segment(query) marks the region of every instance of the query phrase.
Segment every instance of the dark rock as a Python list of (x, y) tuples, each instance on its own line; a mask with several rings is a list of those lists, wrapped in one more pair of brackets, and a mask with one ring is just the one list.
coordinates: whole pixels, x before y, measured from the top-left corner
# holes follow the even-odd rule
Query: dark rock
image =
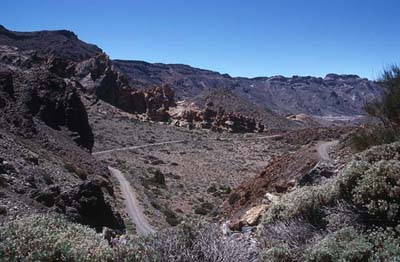
[(166, 185), (165, 177), (163, 173), (159, 170), (155, 170), (153, 174), (153, 176), (152, 181), (156, 184), (164, 186)]
[(7, 207), (3, 205), (0, 205), (0, 215), (6, 215), (7, 213)]
[(178, 218), (173, 218), (167, 217), (166, 220), (166, 222), (170, 225), (174, 227), (175, 226), (179, 225), (181, 222), (182, 221)]
[(0, 71), (0, 92), (4, 92), (11, 96), (13, 96), (14, 92), (13, 84), (12, 73), (7, 71)]
[(51, 186), (40, 192), (34, 193), (34, 194), (33, 198), (37, 201), (44, 205), (48, 207), (52, 207), (56, 203), (57, 199), (60, 194), (60, 188), (57, 186)]
[(201, 207), (207, 210), (211, 210), (210, 211), (214, 208), (214, 205), (213, 204), (208, 202), (205, 202), (201, 204)]
[(233, 192), (235, 193), (232, 193), (230, 194), (228, 199), (228, 203), (232, 206), (238, 201), (242, 198), (241, 197), (240, 194)]
[[(120, 215), (114, 212), (109, 204), (105, 201), (103, 193), (100, 187), (92, 181), (87, 181), (70, 191), (64, 192), (61, 195), (61, 200), (58, 204), (62, 210), (65, 210), (68, 216), (77, 222), (88, 225), (94, 228), (99, 232), (105, 227), (103, 226), (122, 231), (125, 227), (123, 221)], [(73, 207), (68, 209), (67, 207)]]
[(325, 162), (319, 162), (317, 165), (306, 174), (300, 178), (299, 183), (300, 186), (311, 185), (315, 185), (321, 183), (324, 179), (329, 178), (335, 175), (334, 167), (332, 164)]
[(203, 215), (207, 215), (209, 212), (210, 211), (202, 207), (196, 207), (194, 211), (195, 214)]

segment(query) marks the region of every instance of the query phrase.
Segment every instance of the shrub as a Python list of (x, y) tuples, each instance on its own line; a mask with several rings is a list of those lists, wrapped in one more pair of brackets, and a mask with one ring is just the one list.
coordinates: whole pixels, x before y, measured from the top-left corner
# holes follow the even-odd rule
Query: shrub
[(368, 237), (374, 246), (373, 254), (370, 260), (375, 261), (400, 261), (400, 240), (397, 236), (399, 231), (392, 228), (388, 228), (384, 229), (380, 228), (379, 229), (369, 232)]
[(0, 250), (0, 256), (10, 261), (91, 261), (106, 261), (112, 258), (112, 250), (106, 241), (97, 235), (95, 231), (84, 226), (70, 223), (58, 216), (52, 217), (41, 215), (35, 215), (11, 223), (1, 229), (0, 234), (1, 245)]
[(380, 119), (385, 126), (392, 128), (398, 128), (400, 124), (400, 68), (397, 66), (392, 66), (385, 70), (382, 76), (380, 83), (383, 88), (383, 97), (379, 99), (366, 104), (365, 111), (369, 114)]
[(372, 254), (372, 245), (365, 236), (361, 234), (352, 228), (346, 228), (328, 235), (315, 245), (307, 249), (305, 253), (305, 261), (322, 261), (326, 262), (341, 261), (368, 261)]
[(366, 208), (370, 216), (375, 217), (382, 223), (397, 224), (400, 220), (400, 161), (394, 160), (390, 160), (388, 161), (380, 161), (373, 165), (360, 178), (352, 191), (352, 199), (354, 203)]
[(292, 254), (287, 246), (283, 245), (279, 245), (279, 246), (274, 247), (267, 250), (262, 253), (262, 255), (263, 261), (268, 262), (286, 262), (295, 261)]
[(269, 224), (263, 225), (259, 229), (259, 238), (263, 249), (268, 249), (272, 248), (276, 246), (284, 246), (292, 252), (303, 248), (314, 236), (318, 231), (304, 219), (298, 218), (293, 219), (280, 221)]
[(5, 261), (136, 261), (139, 253), (139, 246), (132, 242), (124, 246), (121, 246), (114, 249), (98, 234), (92, 229), (82, 225), (69, 222), (60, 216), (38, 215), (33, 215), (9, 223), (0, 228), (0, 257)]
[(320, 226), (322, 209), (325, 206), (333, 203), (336, 198), (336, 193), (333, 186), (333, 183), (331, 181), (321, 186), (305, 186), (284, 195), (268, 210), (264, 218), (264, 223), (271, 223), (280, 220), (286, 220), (298, 217), (304, 217), (315, 226)]
[(354, 133), (350, 136), (350, 146), (357, 152), (365, 150), (373, 146), (392, 143), (399, 140), (399, 136), (398, 132), (392, 129), (388, 128), (372, 128), (370, 129), (363, 129), (358, 131)]
[(363, 228), (362, 223), (364, 222), (362, 218), (364, 214), (355, 206), (345, 201), (339, 201), (333, 206), (325, 207), (324, 212), (325, 216), (324, 219), (326, 222), (326, 229), (331, 232), (337, 231), (345, 227), (353, 227), (359, 229)]
[(235, 261), (239, 262), (249, 261), (251, 257), (255, 255), (246, 247), (244, 243), (232, 240), (223, 237), (218, 226), (214, 225), (202, 226), (196, 229), (187, 225), (182, 225), (175, 228), (164, 230), (153, 237), (147, 240), (146, 245), (149, 250), (146, 254), (145, 261), (175, 262), (181, 261), (204, 262), (215, 262), (213, 261), (226, 262)]
[(380, 228), (372, 230), (362, 233), (350, 227), (348, 227), (328, 235), (318, 243), (308, 248), (305, 253), (305, 260), (310, 261), (400, 261), (400, 242), (397, 231), (391, 228), (384, 229)]

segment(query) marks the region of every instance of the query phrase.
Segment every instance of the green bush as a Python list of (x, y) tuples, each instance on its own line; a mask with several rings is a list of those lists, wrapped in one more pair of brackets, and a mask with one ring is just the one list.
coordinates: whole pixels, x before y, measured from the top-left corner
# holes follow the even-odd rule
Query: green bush
[(392, 228), (388, 228), (384, 229), (380, 228), (379, 229), (369, 232), (368, 237), (370, 241), (374, 245), (374, 249), (371, 261), (400, 261), (400, 239), (396, 236), (398, 236), (399, 229), (396, 230)]
[(397, 142), (389, 145), (374, 147), (362, 153), (355, 157), (340, 174), (337, 179), (336, 186), (339, 198), (349, 201), (360, 208), (367, 210), (369, 219), (374, 220), (378, 223), (393, 224), (399, 222), (400, 218), (400, 159), (400, 143)]
[(34, 215), (7, 224), (0, 228), (0, 257), (5, 261), (136, 261), (138, 249), (133, 243), (114, 249), (98, 234), (92, 229), (82, 225), (69, 222), (60, 216)]
[(328, 262), (341, 261), (367, 261), (372, 256), (372, 252), (373, 246), (364, 235), (361, 234), (352, 228), (346, 228), (336, 232), (332, 234), (329, 234), (315, 245), (306, 250), (305, 255), (305, 260), (308, 261)]
[(391, 228), (384, 229), (380, 228), (368, 231), (364, 233), (358, 231), (353, 228), (349, 227), (330, 234), (314, 245), (309, 247), (306, 251), (304, 256), (304, 260), (309, 261), (359, 261), (400, 261), (400, 242), (397, 231)]
[(288, 247), (284, 245), (280, 245), (275, 247), (274, 247), (265, 251), (261, 254), (263, 261), (268, 262), (287, 262), (294, 261), (293, 255)]
[(376, 117), (381, 120), (384, 125), (393, 129), (396, 129), (400, 127), (400, 69), (398, 66), (394, 65), (385, 70), (381, 78), (380, 83), (383, 89), (383, 97), (381, 98), (366, 104), (365, 107), (365, 111), (372, 116)]
[(394, 160), (388, 161), (380, 161), (370, 167), (360, 178), (352, 191), (353, 199), (352, 199), (355, 204), (365, 207), (368, 211), (369, 215), (378, 219), (381, 224), (384, 221), (397, 224), (400, 220), (400, 161)]
[(336, 192), (335, 192), (332, 181), (322, 186), (304, 186), (282, 196), (280, 200), (273, 204), (271, 208), (267, 210), (263, 220), (265, 224), (280, 220), (287, 220), (298, 217), (305, 217), (308, 221), (312, 222), (314, 226), (318, 226), (321, 218), (321, 212), (323, 207), (332, 203), (333, 203), (336, 198)]
[(367, 149), (373, 146), (387, 144), (392, 143), (400, 139), (399, 132), (394, 130), (390, 128), (372, 128), (360, 130), (352, 134), (349, 139), (350, 145), (356, 152), (359, 152)]

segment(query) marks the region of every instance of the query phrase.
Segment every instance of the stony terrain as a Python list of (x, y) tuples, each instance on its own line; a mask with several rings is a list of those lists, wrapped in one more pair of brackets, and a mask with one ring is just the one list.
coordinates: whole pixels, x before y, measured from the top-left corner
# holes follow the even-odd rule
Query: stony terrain
[(95, 155), (109, 165), (121, 170), (139, 194), (146, 211), (156, 225), (165, 226), (167, 221), (173, 224), (182, 219), (202, 219), (206, 217), (215, 217), (219, 212), (219, 206), (232, 189), (244, 181), (261, 172), (266, 165), (270, 162), (271, 158), (295, 147), (291, 145), (286, 145), (260, 134), (241, 134), (219, 133), (205, 130), (181, 128), (164, 124), (138, 121), (133, 117), (105, 103), (100, 102), (88, 109), (89, 118), (93, 127), (95, 139), (94, 152), (121, 148), (138, 145), (148, 145), (171, 141), (184, 141), (178, 143), (145, 147), (131, 150), (111, 152)]
[[(306, 77), (235, 78), (217, 73), (181, 65), (150, 64), (143, 62), (112, 60), (97, 47), (80, 41), (73, 33), (66, 31), (49, 31), (26, 33), (12, 32), (0, 27), (0, 227), (14, 220), (21, 221), (6, 230), (12, 237), (5, 237), (0, 231), (0, 241), (22, 241), (13, 232), (20, 232), (28, 224), (26, 234), (35, 234), (35, 225), (50, 231), (62, 224), (65, 231), (80, 229), (80, 242), (102, 243), (102, 250), (119, 257), (109, 261), (118, 261), (129, 252), (140, 254), (129, 239), (133, 234), (143, 233), (132, 224), (132, 213), (140, 209), (126, 209), (123, 202), (127, 190), (145, 213), (138, 216), (150, 233), (161, 232), (156, 238), (139, 239), (158, 252), (181, 252), (180, 246), (169, 249), (170, 245), (181, 244), (182, 238), (204, 256), (208, 254), (208, 237), (212, 237), (213, 252), (227, 252), (224, 257), (243, 255), (240, 261), (257, 261), (259, 250), (275, 252), (271, 256), (320, 256), (313, 251), (323, 237), (329, 240), (341, 232), (336, 225), (347, 226), (346, 222), (334, 217), (335, 212), (364, 216), (366, 210), (375, 208), (358, 194), (365, 194), (381, 203), (381, 196), (369, 191), (368, 184), (378, 167), (382, 176), (389, 174), (397, 181), (399, 144), (370, 150), (354, 159), (352, 165), (362, 164), (369, 172), (364, 180), (352, 166), (345, 167), (352, 153), (346, 143), (347, 135), (358, 130), (353, 124), (364, 102), (381, 95), (375, 83), (352, 75), (328, 75), (324, 78)], [(376, 182), (383, 183), (391, 198), (387, 203), (393, 212), (397, 212), (396, 193), (383, 179)], [(376, 210), (370, 210), (369, 221), (351, 223), (367, 228), (375, 222)], [(191, 231), (189, 224), (215, 222), (198, 231)], [(107, 242), (100, 239), (94, 232), (70, 222), (77, 222), (95, 229)], [(391, 226), (398, 222), (398, 213), (384, 220)], [(357, 192), (351, 190), (351, 179), (359, 180)], [(31, 215), (38, 214), (63, 214), (62, 218)], [(348, 201), (352, 206), (345, 210), (338, 201)], [(31, 223), (31, 219), (40, 221), (38, 225)], [(289, 242), (288, 246), (280, 246), (281, 242)], [(380, 150), (388, 153), (384, 156), (379, 155)], [(334, 147), (334, 153), (330, 155), (329, 148)], [(387, 162), (382, 168), (381, 158)]]
[(0, 217), (0, 221), (11, 220), (24, 214), (38, 212), (55, 212), (64, 214), (72, 220), (89, 225), (99, 230), (104, 226), (123, 231), (125, 226), (115, 207), (114, 188), (110, 181), (106, 166), (101, 164), (90, 155), (94, 142), (93, 134), (89, 123), (85, 107), (81, 100), (76, 82), (66, 80), (56, 69), (59, 61), (50, 58), (37, 56), (30, 51), (23, 51), (13, 47), (1, 46), (0, 51), (0, 133), (0, 167), (1, 195), (0, 204), (5, 211)]

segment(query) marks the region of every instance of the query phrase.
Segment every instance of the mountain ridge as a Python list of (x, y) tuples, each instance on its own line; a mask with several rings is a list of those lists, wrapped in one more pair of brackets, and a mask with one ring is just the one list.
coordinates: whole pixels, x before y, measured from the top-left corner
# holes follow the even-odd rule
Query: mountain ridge
[[(232, 92), (232, 96), (241, 97), (237, 101), (245, 100), (259, 108), (266, 108), (282, 116), (302, 114), (320, 116), (356, 116), (365, 114), (363, 108), (366, 103), (382, 96), (382, 91), (376, 82), (354, 75), (329, 73), (325, 77), (299, 76), (285, 77), (279, 76), (247, 78), (243, 77), (235, 77), (210, 70), (196, 68), (189, 65), (177, 64), (151, 63), (143, 61), (112, 59), (112, 66), (128, 78), (131, 85), (136, 88), (150, 89), (155, 86), (171, 85), (178, 99), (194, 103), (201, 108), (205, 108), (204, 97), (210, 97), (217, 90), (221, 90), (225, 93)], [(85, 43), (78, 38), (75, 33), (65, 30), (26, 32), (16, 32), (0, 27), (0, 45), (14, 46), (24, 50), (33, 50), (39, 54), (58, 57), (80, 62), (103, 53), (101, 49), (95, 45)]]

